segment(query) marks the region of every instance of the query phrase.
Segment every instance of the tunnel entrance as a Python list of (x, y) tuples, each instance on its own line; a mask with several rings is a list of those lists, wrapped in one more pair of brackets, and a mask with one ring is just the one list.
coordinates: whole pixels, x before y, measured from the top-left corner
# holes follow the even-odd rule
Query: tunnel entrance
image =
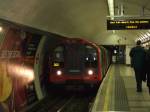
[(125, 64), (126, 60), (124, 59), (126, 59), (125, 50), (126, 46), (124, 45), (102, 45), (109, 50), (111, 52), (112, 56), (112, 63), (123, 64)]

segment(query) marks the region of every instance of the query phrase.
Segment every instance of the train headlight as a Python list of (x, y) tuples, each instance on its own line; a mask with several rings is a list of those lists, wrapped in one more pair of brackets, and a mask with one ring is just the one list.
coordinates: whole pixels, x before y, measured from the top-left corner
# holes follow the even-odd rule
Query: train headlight
[(56, 73), (58, 76), (62, 75), (62, 71), (61, 70), (57, 70)]
[(3, 30), (3, 27), (1, 25), (0, 27), (0, 32), (4, 31)]
[(88, 70), (88, 75), (93, 75), (94, 71), (93, 73), (93, 70)]

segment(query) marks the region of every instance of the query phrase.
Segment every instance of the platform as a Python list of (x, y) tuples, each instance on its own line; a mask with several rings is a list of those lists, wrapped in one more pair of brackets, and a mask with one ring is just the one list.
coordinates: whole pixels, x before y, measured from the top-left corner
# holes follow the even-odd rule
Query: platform
[(145, 82), (142, 83), (143, 89), (144, 90), (140, 93), (136, 92), (136, 85), (134, 73), (133, 69), (131, 67), (124, 65), (118, 65), (112, 64), (114, 65), (111, 65), (107, 73), (107, 75), (103, 81), (101, 86), (98, 91), (95, 101), (93, 105), (92, 112), (117, 111), (122, 111), (141, 112), (150, 112), (150, 96), (148, 92), (148, 89)]

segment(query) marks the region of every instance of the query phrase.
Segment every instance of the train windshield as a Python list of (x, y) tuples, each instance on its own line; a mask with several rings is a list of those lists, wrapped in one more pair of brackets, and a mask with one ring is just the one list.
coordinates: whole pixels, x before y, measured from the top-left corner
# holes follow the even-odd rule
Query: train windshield
[(69, 43), (69, 44), (65, 46), (65, 58), (67, 61), (65, 63), (67, 69), (71, 71), (76, 71), (76, 73), (82, 71), (84, 65), (85, 64), (81, 62), (83, 62), (84, 52), (84, 45), (76, 42), (72, 43)]
[(96, 68), (98, 65), (97, 57), (97, 53), (96, 48), (92, 47), (93, 46), (86, 45), (85, 59), (85, 66), (88, 67), (92, 67)]
[(53, 64), (52, 62), (53, 67), (63, 67), (64, 65), (64, 46), (58, 46), (54, 49), (53, 56)]

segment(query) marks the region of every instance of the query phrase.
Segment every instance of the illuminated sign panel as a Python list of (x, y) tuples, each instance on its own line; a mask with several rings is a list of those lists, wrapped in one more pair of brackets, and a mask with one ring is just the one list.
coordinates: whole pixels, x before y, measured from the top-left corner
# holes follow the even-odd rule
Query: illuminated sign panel
[(55, 67), (59, 67), (60, 65), (60, 63), (54, 62), (53, 65)]
[(150, 29), (150, 19), (129, 19), (127, 20), (107, 20), (107, 30), (129, 30), (144, 29)]

